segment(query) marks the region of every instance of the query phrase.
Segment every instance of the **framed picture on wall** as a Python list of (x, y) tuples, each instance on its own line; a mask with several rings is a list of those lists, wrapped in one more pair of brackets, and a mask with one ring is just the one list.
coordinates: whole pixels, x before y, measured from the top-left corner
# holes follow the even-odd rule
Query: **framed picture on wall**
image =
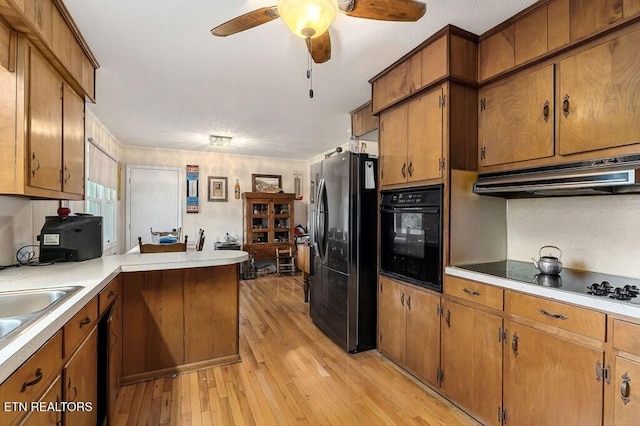
[(208, 179), (208, 201), (213, 202), (228, 202), (228, 182), (227, 177), (209, 176)]
[(270, 175), (252, 174), (252, 191), (257, 192), (276, 193), (282, 190), (282, 179), (281, 175)]

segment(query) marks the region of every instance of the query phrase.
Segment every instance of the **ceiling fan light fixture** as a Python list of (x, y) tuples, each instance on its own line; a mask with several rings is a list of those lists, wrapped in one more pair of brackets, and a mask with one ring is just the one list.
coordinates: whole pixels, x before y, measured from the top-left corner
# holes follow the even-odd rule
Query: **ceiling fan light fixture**
[(278, 11), (281, 17), (289, 29), (296, 35), (303, 38), (313, 38), (318, 37), (324, 34), (335, 19), (338, 7), (336, 0), (278, 0)]

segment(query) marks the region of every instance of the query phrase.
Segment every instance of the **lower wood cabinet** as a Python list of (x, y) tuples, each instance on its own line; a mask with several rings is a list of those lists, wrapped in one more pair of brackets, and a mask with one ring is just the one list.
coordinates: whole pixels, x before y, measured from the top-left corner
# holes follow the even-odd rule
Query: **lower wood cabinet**
[(444, 320), (441, 325), (442, 335), (442, 381), (441, 386), (446, 395), (464, 407), (485, 424), (492, 425), (501, 425), (501, 419), (499, 414), (502, 410), (502, 366), (504, 331), (502, 317), (451, 301), (446, 299), (443, 303)]
[(607, 365), (611, 372), (609, 379), (605, 383), (605, 425), (636, 425), (640, 416), (640, 368), (640, 321), (630, 321), (615, 318), (610, 321), (613, 337), (613, 355), (608, 358)]
[(88, 336), (69, 360), (63, 370), (63, 378), (64, 382), (63, 391), (64, 401), (76, 403), (76, 409), (64, 411), (64, 420), (67, 425), (97, 425), (98, 379), (98, 355), (97, 351), (98, 335), (95, 326)]
[(379, 311), (378, 340), (379, 350), (393, 360), (420, 378), (432, 384), (437, 386), (440, 361), (440, 322), (439, 311), (440, 297), (419, 289), (414, 286), (405, 284), (380, 276), (379, 281)]
[(512, 321), (510, 325), (510, 344), (506, 360), (505, 397), (507, 404), (509, 424), (536, 425), (598, 425), (602, 423), (603, 409), (603, 377), (598, 377), (597, 372), (598, 366), (604, 366), (604, 350), (594, 348)]
[[(30, 411), (21, 426), (56, 426), (62, 424), (62, 412), (55, 410)], [(50, 403), (55, 405), (54, 406), (62, 401), (62, 377), (58, 375), (53, 383), (38, 402), (44, 407), (48, 407)]]

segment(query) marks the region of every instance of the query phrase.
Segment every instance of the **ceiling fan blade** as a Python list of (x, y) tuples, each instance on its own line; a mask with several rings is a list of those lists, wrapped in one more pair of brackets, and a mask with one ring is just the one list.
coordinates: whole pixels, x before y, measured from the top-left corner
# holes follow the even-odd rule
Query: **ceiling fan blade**
[(426, 13), (426, 4), (420, 1), (408, 0), (351, 0), (349, 1), (339, 1), (339, 8), (347, 15), (353, 17), (387, 21), (398, 21), (411, 22), (419, 20)]
[(213, 35), (223, 37), (237, 33), (257, 26), (271, 21), (279, 17), (277, 6), (273, 6), (271, 7), (264, 7), (242, 15), (232, 19), (212, 29), (211, 32)]
[(306, 39), (307, 48), (314, 62), (318, 64), (326, 62), (331, 58), (331, 45), (329, 31), (327, 30), (324, 34), (318, 37), (311, 39)]

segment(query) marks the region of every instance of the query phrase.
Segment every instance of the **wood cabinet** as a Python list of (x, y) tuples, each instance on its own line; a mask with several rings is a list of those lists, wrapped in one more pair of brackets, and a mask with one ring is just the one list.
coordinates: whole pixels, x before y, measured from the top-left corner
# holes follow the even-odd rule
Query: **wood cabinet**
[(640, 130), (637, 125), (638, 115), (633, 105), (640, 94), (640, 86), (634, 76), (640, 68), (640, 60), (632, 51), (640, 42), (640, 30), (637, 25), (633, 31), (624, 31), (586, 49), (564, 55), (547, 65), (479, 89), (479, 164), (481, 172), (549, 165), (577, 160), (587, 160), (635, 153), (640, 142)]
[(295, 249), (294, 226), (294, 204), (295, 194), (287, 193), (274, 194), (270, 193), (246, 192), (242, 194), (244, 219), (243, 240), (243, 249), (256, 259), (275, 258), (276, 254), (276, 248), (290, 248), (294, 253)]
[(445, 94), (442, 87), (438, 87), (417, 97), (404, 104), (383, 112), (380, 121), (380, 170), (381, 182), (382, 186), (442, 178), (444, 166), (443, 145), (443, 102)]
[(479, 94), (479, 124), (478, 128), (479, 148), (479, 165), (484, 167), (554, 156), (554, 66), (550, 65), (544, 68), (530, 72), (511, 80), (480, 89)]
[[(17, 370), (6, 380), (0, 386), (0, 401), (28, 405), (33, 401), (37, 401), (41, 399), (60, 374), (62, 366), (62, 350), (63, 334), (60, 330), (50, 339)], [(17, 423), (28, 414), (26, 409), (21, 409), (19, 405), (10, 410), (0, 409), (0, 424), (7, 425)]]
[[(7, 154), (0, 159), (0, 166), (5, 170), (6, 178), (0, 182), (0, 193), (32, 196), (45, 198), (82, 200), (84, 195), (84, 100), (74, 92), (38, 49), (23, 36), (18, 36), (17, 72), (6, 75), (0, 70), (0, 78), (14, 81), (14, 85), (3, 100), (10, 103), (9, 97), (14, 96), (11, 108), (0, 113), (0, 120), (8, 139), (2, 142)], [(24, 127), (25, 131), (14, 132), (9, 126), (20, 128)]]
[(602, 422), (605, 373), (604, 345), (606, 326), (606, 315), (599, 312), (537, 297), (509, 291), (508, 304), (511, 315), (508, 327), (510, 340), (505, 361), (505, 399), (508, 418), (523, 424), (598, 424)]
[(61, 376), (57, 376), (54, 381), (44, 394), (38, 401), (39, 405), (43, 410), (39, 411), (29, 411), (21, 426), (58, 426), (62, 424), (62, 412), (54, 410), (45, 410), (44, 407), (57, 406), (49, 404), (59, 404), (62, 400), (62, 380)]
[(636, 77), (640, 69), (640, 58), (637, 54), (637, 47), (640, 43), (640, 29), (576, 54), (560, 61), (558, 67), (558, 92), (557, 96), (558, 122), (558, 146), (560, 155), (566, 155), (640, 143), (639, 114), (634, 106), (640, 96), (640, 86)]
[(448, 77), (473, 83), (477, 80), (477, 36), (449, 24), (370, 80), (372, 87), (372, 111), (376, 114), (431, 86)]
[(612, 349), (607, 358), (607, 365), (611, 373), (609, 378), (605, 382), (605, 425), (635, 425), (640, 417), (640, 389), (637, 384), (640, 379), (640, 323), (637, 319), (617, 318), (612, 318), (609, 323), (612, 336)]
[(123, 279), (123, 334), (123, 382), (130, 383), (192, 368), (198, 368), (216, 364), (239, 361), (238, 286), (239, 275), (238, 264), (214, 267), (125, 273)]
[(502, 359), (503, 349), (502, 334), (504, 330), (502, 317), (488, 312), (448, 300), (443, 302), (444, 318), (442, 325), (442, 388), (445, 394), (470, 411), (485, 424), (500, 425), (497, 413), (502, 407)]
[(98, 412), (106, 414), (109, 424), (115, 424), (115, 419), (118, 415), (115, 411), (117, 397), (121, 386), (122, 376), (122, 273), (115, 278), (99, 293), (99, 316), (104, 319), (104, 315), (107, 315), (107, 324), (104, 337), (106, 344), (101, 349), (107, 353), (99, 353), (99, 357), (106, 357), (106, 362), (102, 363), (106, 365), (106, 380), (104, 374), (101, 376), (107, 383), (100, 383), (101, 388), (106, 388), (106, 397), (99, 402), (107, 403), (105, 409)]
[(509, 326), (510, 340), (506, 367), (508, 378), (506, 385), (507, 414), (509, 423), (528, 425), (553, 424), (601, 424), (603, 409), (603, 379), (596, 376), (597, 367), (604, 365), (604, 353), (602, 349), (590, 347), (562, 337), (521, 324), (516, 321), (511, 321)]
[(483, 83), (520, 67), (531, 64), (553, 54), (597, 37), (615, 28), (629, 24), (631, 19), (640, 13), (640, 7), (637, 0), (549, 0), (538, 2), (480, 36), (478, 68), (479, 81)]
[(82, 99), (86, 95), (90, 100), (95, 100), (95, 71), (100, 66), (84, 40), (73, 19), (62, 2), (57, 0), (9, 0), (2, 9), (2, 15), (16, 30), (26, 35), (30, 40), (43, 54), (56, 70), (73, 89), (77, 93), (82, 94)]
[(378, 326), (378, 347), (381, 352), (420, 378), (434, 385), (438, 385), (438, 371), (440, 363), (440, 321), (439, 310), (440, 298), (410, 285), (406, 285), (380, 275), (379, 279)]
[(94, 327), (86, 338), (71, 357), (63, 369), (63, 378), (64, 382), (63, 391), (64, 400), (68, 402), (76, 402), (78, 410), (66, 410), (64, 413), (64, 423), (70, 425), (84, 425), (88, 426), (97, 424), (98, 379), (97, 364), (98, 366), (97, 353), (97, 328)]
[(351, 119), (351, 134), (356, 137), (361, 137), (378, 129), (379, 125), (378, 117), (372, 114), (372, 102), (370, 101), (350, 113)]
[(503, 309), (504, 289), (448, 275), (445, 275), (444, 286), (443, 314), (444, 320), (441, 324), (442, 358), (441, 367), (442, 373), (441, 387), (446, 395), (464, 407), (485, 424), (501, 424), (497, 414), (503, 407), (503, 351), (506, 334), (503, 317)]

